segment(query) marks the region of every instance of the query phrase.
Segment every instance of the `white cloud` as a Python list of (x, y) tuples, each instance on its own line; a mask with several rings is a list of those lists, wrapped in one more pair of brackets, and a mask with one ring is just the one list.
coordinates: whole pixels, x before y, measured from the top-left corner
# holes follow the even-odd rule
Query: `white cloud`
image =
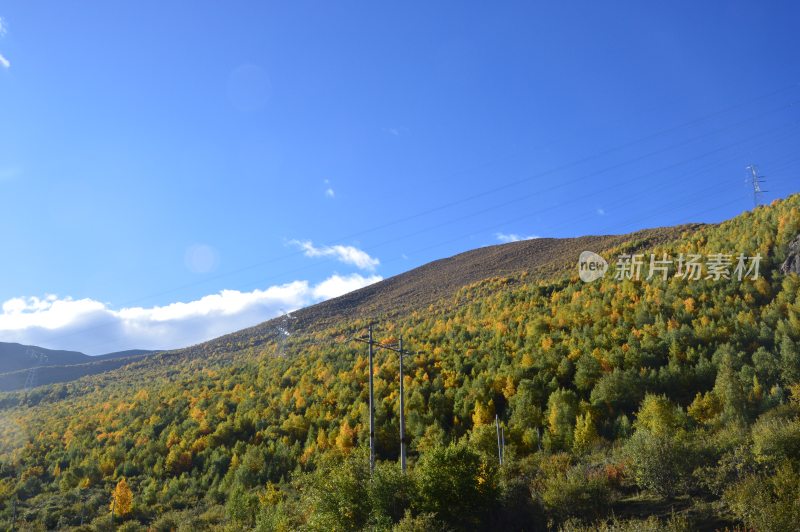
[(602, 208), (597, 207), (596, 212), (599, 216), (604, 216), (606, 213), (606, 211)]
[(114, 310), (104, 303), (91, 299), (59, 298), (53, 295), (42, 297), (13, 298), (4, 302), (0, 314), (0, 341), (16, 342), (49, 348), (77, 350), (90, 354), (97, 354), (135, 348), (150, 349), (170, 349), (191, 345), (251, 326), (289, 311), (341, 295), (381, 280), (380, 275), (365, 276), (355, 273), (347, 276), (334, 275), (314, 285), (302, 280), (247, 292), (226, 290), (188, 302), (180, 302), (154, 307), (132, 307)]
[(364, 277), (359, 274), (355, 273), (347, 276), (342, 276), (335, 274), (315, 286), (312, 292), (314, 297), (320, 300), (324, 300), (333, 298), (343, 294), (348, 293), (381, 280), (382, 276), (374, 275), (368, 277)]
[(540, 238), (539, 236), (535, 235), (522, 236), (517, 234), (512, 233), (508, 234), (498, 232), (494, 234), (497, 240), (503, 243), (507, 243)]
[(324, 191), (325, 196), (332, 199), (335, 198), (335, 193), (334, 189), (330, 186), (330, 180), (328, 179), (324, 179), (323, 182), (326, 186), (325, 193)]
[(315, 247), (311, 241), (303, 241), (293, 240), (289, 242), (301, 248), (307, 257), (334, 257), (339, 261), (346, 264), (350, 264), (362, 270), (374, 270), (380, 263), (379, 259), (372, 257), (365, 252), (353, 246), (337, 245), (329, 246)]
[(0, 37), (4, 36), (7, 32), (7, 26), (4, 19), (0, 16)]

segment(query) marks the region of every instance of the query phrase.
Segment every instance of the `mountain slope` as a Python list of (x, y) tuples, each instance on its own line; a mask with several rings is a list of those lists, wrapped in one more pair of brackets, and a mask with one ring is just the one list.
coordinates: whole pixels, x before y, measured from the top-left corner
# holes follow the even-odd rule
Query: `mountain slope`
[[(155, 355), (110, 372), (24, 393), (0, 394), (0, 516), (9, 525), (16, 508), (28, 528), (78, 527), (83, 514), (95, 529), (109, 529), (108, 498), (124, 479), (136, 502), (129, 527), (212, 529), (389, 529), (402, 520), (406, 529), (528, 529), (556, 528), (571, 518), (573, 530), (595, 529), (608, 520), (631, 520), (617, 529), (792, 529), (800, 479), (800, 276), (780, 271), (800, 230), (800, 194), (715, 225), (663, 230), (605, 241), (527, 242), (467, 252), (296, 313), (291, 336), (278, 343), (281, 318), (197, 346)], [(615, 255), (633, 250), (657, 256), (761, 256), (760, 271), (756, 278), (690, 278), (616, 279)], [(405, 358), (405, 431), (409, 455), (408, 475), (398, 473), (398, 358), (391, 352), (376, 350), (374, 382), (376, 472), (371, 481), (364, 448), (369, 440), (368, 367), (365, 345), (348, 340), (372, 318), (381, 318), (374, 333), (379, 341), (403, 336), (405, 346), (415, 353)], [(583, 249), (601, 252), (613, 266), (608, 275), (590, 284), (579, 281), (574, 263)], [(503, 429), (506, 448), (503, 467), (497, 467), (497, 426)]]
[(181, 350), (173, 351), (172, 355), (185, 354), (201, 356), (205, 353), (218, 351), (231, 343), (255, 346), (274, 339), (278, 327), (289, 327), (293, 333), (319, 331), (336, 323), (359, 317), (365, 319), (403, 315), (415, 310), (423, 310), (430, 305), (450, 298), (461, 289), (479, 281), (495, 277), (525, 275), (528, 280), (549, 279), (574, 271), (579, 254), (585, 250), (604, 252), (624, 246), (630, 250), (650, 248), (691, 234), (700, 229), (703, 224), (687, 224), (680, 226), (648, 229), (622, 235), (588, 236), (562, 239), (542, 238), (489, 246), (472, 250), (447, 258), (434, 261), (352, 292), (293, 312), (291, 320), (286, 321), (281, 317)]

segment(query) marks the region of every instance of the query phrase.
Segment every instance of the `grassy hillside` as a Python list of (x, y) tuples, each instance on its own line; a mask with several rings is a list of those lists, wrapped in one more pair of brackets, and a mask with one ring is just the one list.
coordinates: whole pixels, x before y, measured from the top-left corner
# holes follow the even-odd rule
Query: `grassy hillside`
[[(800, 277), (778, 272), (791, 241), (800, 231), (800, 196), (796, 195), (715, 226), (663, 229), (628, 236), (518, 243), (478, 250), (428, 266), (297, 314), (291, 337), (279, 347), (272, 322), (195, 347), (151, 357), (109, 373), (23, 393), (0, 395), (0, 517), (9, 527), (16, 507), (18, 527), (77, 528), (82, 519), (95, 530), (111, 527), (110, 497), (116, 495), (116, 521), (131, 529), (148, 525), (157, 530), (210, 528), (278, 530), (313, 529), (546, 529), (693, 529), (743, 525), (761, 530), (789, 530), (800, 516)], [(367, 365), (363, 346), (347, 340), (375, 317), (382, 318), (377, 337), (388, 340), (401, 335), (416, 355), (407, 358), (405, 385), (410, 474), (398, 472), (397, 358), (379, 353), (375, 378), (378, 468), (370, 478), (363, 449), (367, 438)], [(616, 257), (631, 252), (659, 257), (698, 254), (762, 255), (758, 279), (686, 279), (614, 280)], [(579, 280), (574, 264), (583, 249), (602, 252), (612, 266), (605, 278), (587, 285)], [(494, 418), (497, 414), (507, 439), (503, 466), (498, 466)]]

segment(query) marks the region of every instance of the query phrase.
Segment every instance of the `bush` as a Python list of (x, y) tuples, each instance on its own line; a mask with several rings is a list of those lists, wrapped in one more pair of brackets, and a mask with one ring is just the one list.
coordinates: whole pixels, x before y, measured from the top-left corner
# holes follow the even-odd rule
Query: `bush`
[(117, 529), (118, 532), (143, 532), (148, 529), (143, 525), (137, 521), (126, 521), (120, 525)]
[(748, 528), (761, 531), (773, 531), (796, 530), (800, 517), (800, 478), (794, 466), (788, 462), (783, 462), (772, 475), (750, 475), (725, 491), (723, 499), (737, 517), (743, 521)]
[(695, 466), (695, 452), (683, 434), (673, 435), (666, 434), (656, 435), (645, 429), (637, 431), (626, 444), (625, 452), (631, 463), (631, 467), (637, 484), (642, 488), (655, 493), (663, 497), (673, 497), (678, 494), (683, 493), (689, 488), (692, 474)]
[(800, 421), (793, 419), (787, 420), (776, 416), (764, 415), (752, 426), (753, 452), (758, 462), (765, 463), (775, 463), (784, 460), (800, 460)]
[(426, 513), (415, 516), (412, 515), (410, 511), (406, 511), (404, 516), (392, 529), (393, 532), (439, 532), (446, 529), (443, 523), (436, 518), (435, 514), (431, 513)]
[(629, 520), (621, 520), (615, 517), (610, 521), (599, 521), (587, 526), (578, 520), (572, 520), (568, 521), (560, 528), (560, 532), (688, 532), (692, 529), (686, 516), (678, 514), (673, 514), (668, 520), (662, 521), (657, 518), (652, 516), (644, 520), (633, 519)]
[(256, 520), (256, 530), (260, 532), (288, 532), (299, 529), (299, 524), (296, 519), (297, 511), (293, 512), (294, 508), (289, 508), (286, 502), (282, 501), (276, 504), (268, 506), (262, 506)]
[(311, 514), (309, 525), (312, 530), (360, 530), (368, 524), (371, 512), (370, 501), (368, 490), (370, 479), (368, 451), (360, 449), (350, 453), (342, 462), (322, 464), (320, 468), (305, 479), (306, 497), (305, 501)]
[(411, 499), (414, 492), (413, 482), (409, 475), (403, 473), (396, 462), (380, 462), (376, 464), (375, 470), (369, 484), (369, 497), (372, 519), (386, 518), (394, 523), (401, 520), (411, 505)]
[(546, 520), (541, 501), (533, 498), (529, 484), (525, 479), (517, 477), (503, 480), (500, 499), (499, 510), (492, 523), (493, 528), (500, 530), (546, 530)]
[(548, 511), (558, 520), (563, 520), (571, 516), (598, 516), (608, 508), (612, 493), (608, 478), (602, 470), (589, 468), (583, 465), (576, 465), (564, 472), (557, 472), (544, 479), (541, 494), (542, 499)]
[(252, 527), (255, 523), (254, 519), (258, 508), (258, 498), (256, 494), (248, 491), (237, 485), (231, 493), (226, 506), (226, 513), (231, 520), (243, 527)]
[(415, 508), (421, 513), (433, 513), (448, 526), (463, 530), (473, 530), (484, 525), (491, 511), (496, 505), (499, 494), (496, 469), (478, 454), (462, 444), (452, 444), (446, 447), (437, 447), (424, 454), (414, 472), (418, 496)]

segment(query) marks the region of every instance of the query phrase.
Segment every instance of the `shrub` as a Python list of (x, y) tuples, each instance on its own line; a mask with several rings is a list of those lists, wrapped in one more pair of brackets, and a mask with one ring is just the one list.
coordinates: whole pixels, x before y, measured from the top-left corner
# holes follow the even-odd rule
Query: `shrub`
[(418, 496), (417, 507), (420, 513), (432, 513), (447, 525), (457, 529), (470, 530), (481, 527), (496, 504), (499, 494), (496, 469), (478, 454), (462, 444), (452, 444), (446, 447), (437, 447), (427, 452), (419, 462), (414, 473)]
[(626, 445), (625, 452), (630, 460), (632, 472), (637, 483), (641, 488), (651, 491), (663, 497), (671, 497), (684, 492), (688, 489), (695, 464), (694, 450), (683, 435), (655, 434), (645, 429), (637, 430)]
[(544, 480), (541, 495), (543, 501), (547, 509), (556, 519), (561, 520), (571, 516), (598, 516), (606, 509), (610, 501), (612, 493), (605, 471), (588, 467), (583, 465), (575, 465), (565, 472), (557, 472)]
[(773, 531), (796, 530), (800, 517), (800, 478), (794, 466), (788, 462), (782, 462), (773, 475), (750, 475), (725, 491), (723, 499), (737, 517), (743, 521), (747, 527), (762, 531)]
[(309, 525), (312, 530), (360, 530), (367, 525), (371, 511), (368, 487), (370, 480), (368, 452), (360, 449), (349, 454), (341, 462), (324, 464), (316, 471), (305, 479), (306, 496), (305, 501), (308, 505), (311, 515)]
[(415, 516), (412, 515), (410, 511), (406, 511), (404, 516), (392, 529), (393, 532), (439, 532), (446, 529), (443, 523), (436, 518), (435, 514), (431, 513), (426, 513)]
[(560, 528), (560, 532), (688, 532), (692, 529), (686, 516), (679, 514), (674, 514), (664, 521), (652, 516), (644, 520), (633, 519), (629, 520), (621, 520), (615, 517), (609, 521), (602, 520), (588, 525), (584, 524), (578, 520), (569, 520)]
[(381, 462), (376, 464), (375, 470), (369, 484), (369, 499), (371, 507), (372, 519), (386, 518), (393, 522), (399, 522), (411, 505), (411, 499), (414, 491), (413, 482), (408, 474), (403, 474), (398, 464), (394, 462)]

